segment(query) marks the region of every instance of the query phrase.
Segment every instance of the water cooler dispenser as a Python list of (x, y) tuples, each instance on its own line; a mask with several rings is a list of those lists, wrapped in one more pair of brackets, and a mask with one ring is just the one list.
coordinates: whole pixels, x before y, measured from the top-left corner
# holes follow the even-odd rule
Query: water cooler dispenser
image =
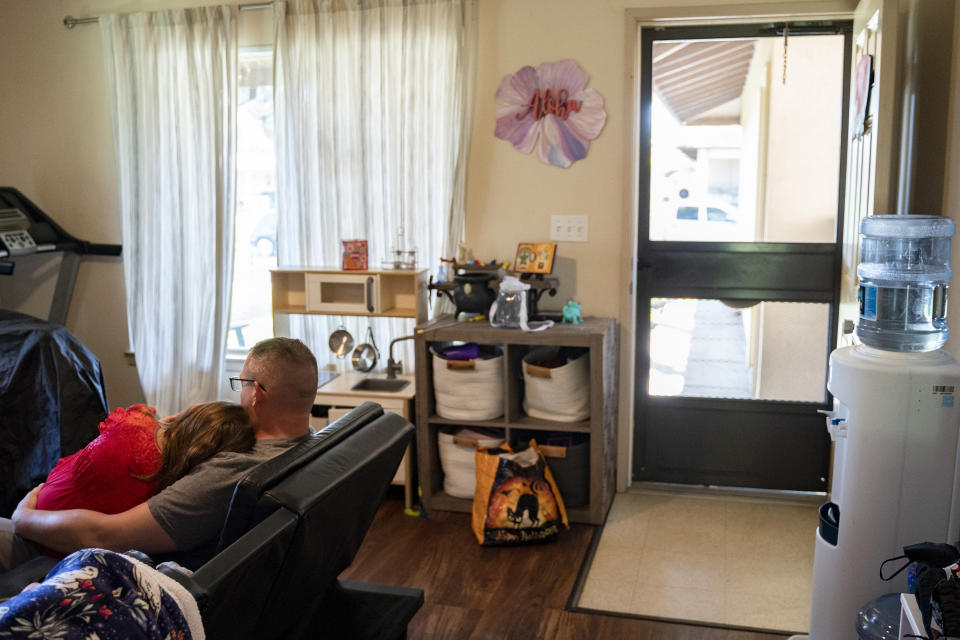
[(857, 334), (862, 344), (837, 349), (831, 354), (828, 387), (835, 399), (835, 410), (828, 415), (828, 429), (835, 445), (829, 505), (821, 509), (821, 524), (816, 533), (810, 636), (811, 640), (844, 640), (856, 637), (857, 613), (865, 603), (886, 592), (907, 591), (905, 572), (889, 583), (882, 581), (878, 572), (884, 559), (900, 555), (904, 545), (927, 541), (955, 543), (960, 535), (960, 492), (958, 488), (958, 432), (960, 428), (960, 364), (940, 348), (947, 341), (946, 290), (952, 273), (949, 265), (950, 243), (955, 223), (941, 216), (869, 216), (861, 222), (861, 261), (858, 268), (860, 312)]

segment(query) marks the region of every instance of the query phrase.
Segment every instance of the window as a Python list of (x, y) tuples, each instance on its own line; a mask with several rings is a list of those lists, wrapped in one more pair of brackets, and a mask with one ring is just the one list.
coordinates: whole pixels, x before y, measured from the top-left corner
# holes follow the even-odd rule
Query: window
[(276, 164), (273, 132), (273, 58), (270, 48), (241, 48), (239, 60), (237, 131), (237, 196), (234, 238), (234, 269), (228, 350), (231, 355), (243, 355), (255, 342), (272, 336), (270, 269), (276, 268), (276, 231), (277, 219), (276, 196)]
[[(280, 18), (272, 11), (242, 12), (241, 43), (268, 46), (240, 48), (237, 129), (237, 196), (234, 269), (228, 347), (236, 358), (255, 342), (272, 335), (270, 270), (287, 265), (338, 266), (343, 239), (366, 239), (370, 268), (377, 269), (398, 250), (415, 251), (418, 267), (438, 264), (440, 255), (450, 255), (462, 235), (461, 166), (470, 101), (463, 99), (472, 84), (465, 33), (473, 23), (461, 0), (441, 0), (401, 7), (389, 2), (363, 3), (360, 12), (340, 3), (307, 5)], [(382, 345), (411, 331), (403, 319), (290, 313), (289, 322), (276, 331), (302, 339), (316, 354), (319, 366), (349, 369), (349, 360), (336, 358), (326, 349), (331, 331), (341, 322), (358, 338), (372, 324)], [(393, 353), (412, 365), (412, 346), (403, 342)], [(430, 101), (411, 100), (406, 87), (415, 87), (418, 95), (430, 95)]]
[[(741, 29), (716, 30), (702, 38), (703, 30), (673, 28), (660, 33), (651, 44), (650, 103), (649, 241), (805, 243), (834, 243), (838, 209), (839, 142), (842, 113), (843, 34), (797, 35), (790, 31), (789, 49), (777, 30), (763, 24), (750, 34)], [(723, 221), (724, 225), (675, 225), (676, 220)], [(821, 31), (830, 32), (831, 26), (820, 26)]]
[[(823, 401), (827, 370), (829, 305), (821, 303), (763, 302), (751, 305), (713, 299), (653, 298), (650, 302), (650, 334), (649, 395), (657, 396), (752, 399), (818, 403)], [(798, 323), (806, 328), (802, 331), (795, 330)]]

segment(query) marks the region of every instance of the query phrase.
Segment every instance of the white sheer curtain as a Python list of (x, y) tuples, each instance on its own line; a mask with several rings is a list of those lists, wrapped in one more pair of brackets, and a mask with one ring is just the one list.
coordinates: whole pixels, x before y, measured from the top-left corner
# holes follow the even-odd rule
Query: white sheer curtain
[[(275, 5), (276, 54), (275, 58), (276, 132), (278, 163), (278, 265), (340, 266), (342, 239), (368, 239), (370, 269), (378, 269), (393, 249), (417, 249), (418, 267), (437, 272), (440, 256), (453, 257), (463, 234), (465, 168), (469, 139), (475, 57), (475, 6), (473, 0), (299, 0)], [(360, 343), (371, 324), (385, 364), (389, 339), (412, 334), (413, 320), (292, 316), (290, 333), (307, 341), (322, 362), (335, 361), (327, 346), (328, 335), (342, 322)], [(398, 344), (394, 354), (412, 371), (412, 350), (409, 341)]]
[(233, 218), (235, 195), (235, 139), (237, 59), (237, 8), (233, 6), (103, 16), (100, 21), (112, 105), (123, 234), (123, 257), (130, 337), (147, 402), (165, 414), (218, 397), (229, 315), (233, 248)]

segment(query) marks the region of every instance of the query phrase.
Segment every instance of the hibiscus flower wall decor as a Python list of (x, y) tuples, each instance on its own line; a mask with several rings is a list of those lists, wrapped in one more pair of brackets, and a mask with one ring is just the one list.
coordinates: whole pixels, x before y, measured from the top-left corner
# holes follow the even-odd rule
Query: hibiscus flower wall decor
[(606, 121), (602, 96), (592, 89), (585, 89), (590, 77), (575, 60), (567, 60), (541, 63), (537, 68), (527, 66), (503, 78), (495, 96), (497, 106), (495, 136), (513, 144), (514, 148), (529, 154), (539, 137), (538, 156), (542, 162), (564, 168), (585, 157), (591, 140), (598, 136)]

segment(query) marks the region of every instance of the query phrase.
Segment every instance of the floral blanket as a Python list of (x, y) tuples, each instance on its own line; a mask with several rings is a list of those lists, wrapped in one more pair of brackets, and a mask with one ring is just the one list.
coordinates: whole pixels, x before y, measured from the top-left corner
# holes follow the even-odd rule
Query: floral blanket
[(164, 574), (130, 557), (102, 549), (85, 549), (69, 555), (54, 567), (43, 582), (0, 604), (0, 638), (21, 638), (59, 640), (108, 640), (112, 639), (203, 640), (204, 633), (196, 602), (184, 587)]

